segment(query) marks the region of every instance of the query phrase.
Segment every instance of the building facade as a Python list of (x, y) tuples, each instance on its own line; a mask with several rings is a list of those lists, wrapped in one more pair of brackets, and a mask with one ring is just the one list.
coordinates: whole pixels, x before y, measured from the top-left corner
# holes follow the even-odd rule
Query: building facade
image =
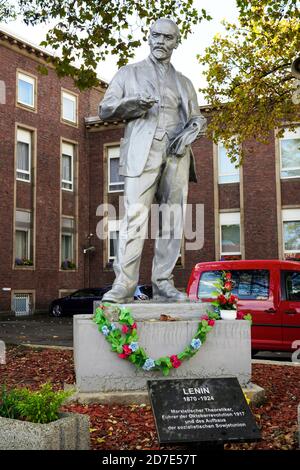
[(27, 310), (45, 310), (51, 299), (82, 286), (87, 282), (89, 268), (81, 248), (86, 245), (89, 232), (89, 176), (88, 143), (84, 121), (85, 116), (97, 113), (97, 107), (106, 87), (79, 93), (70, 78), (58, 79), (53, 67), (48, 66), (48, 75), (39, 74), (38, 66), (46, 63), (47, 55), (44, 51), (6, 33), (0, 32), (0, 86), (1, 90), (0, 113), (0, 218), (2, 225), (0, 248), (0, 311), (15, 310), (20, 303)]
[[(50, 64), (48, 75), (41, 75), (36, 67), (45, 63), (46, 54), (41, 49), (4, 32), (0, 32), (0, 219), (2, 223), (0, 242), (0, 312), (17, 311), (20, 301), (26, 311), (46, 310), (51, 300), (82, 287), (100, 287), (111, 283), (114, 278), (112, 266), (118, 241), (119, 203), (124, 187), (123, 179), (118, 174), (119, 142), (123, 135), (123, 123), (103, 123), (97, 116), (97, 108), (107, 86), (103, 81), (100, 87), (79, 93), (70, 78), (58, 79)], [(246, 157), (243, 166), (237, 170), (229, 161), (223, 146), (214, 144), (204, 136), (195, 141), (193, 148), (199, 182), (190, 184), (189, 199), (193, 212), (194, 230), (200, 231), (200, 245), (195, 249), (189, 249), (190, 240), (183, 241), (181, 255), (174, 270), (175, 282), (178, 287), (185, 289), (192, 268), (196, 262), (226, 259), (300, 259), (300, 122), (296, 134), (285, 131), (284, 138), (278, 139), (274, 129), (267, 146), (252, 141), (246, 144)], [(145, 243), (140, 272), (140, 283), (150, 283), (153, 249), (153, 239), (148, 239)], [(106, 203), (117, 209), (106, 215), (103, 208)], [(203, 108), (201, 112), (209, 114), (209, 110)]]

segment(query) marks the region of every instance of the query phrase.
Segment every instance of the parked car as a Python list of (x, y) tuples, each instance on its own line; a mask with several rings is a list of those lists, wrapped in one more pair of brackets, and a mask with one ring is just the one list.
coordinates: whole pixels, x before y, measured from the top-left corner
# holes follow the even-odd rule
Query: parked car
[(214, 283), (219, 277), (222, 271), (230, 271), (235, 284), (232, 292), (238, 296), (238, 310), (243, 313), (250, 313), (252, 317), (252, 352), (260, 350), (293, 351), (292, 344), (294, 340), (300, 340), (300, 263), (291, 261), (269, 260), (240, 260), (238, 261), (227, 261), (199, 263), (194, 267), (189, 280), (187, 292), (190, 299), (205, 302), (209, 302), (213, 300)]
[[(78, 290), (70, 295), (56, 299), (50, 304), (49, 310), (50, 314), (56, 317), (59, 317), (67, 315), (80, 314), (93, 314), (93, 302), (102, 299), (103, 295), (113, 286), (107, 286), (103, 288), (87, 288)], [(135, 292), (134, 299), (144, 301), (148, 300), (152, 298), (152, 285), (139, 285)]]

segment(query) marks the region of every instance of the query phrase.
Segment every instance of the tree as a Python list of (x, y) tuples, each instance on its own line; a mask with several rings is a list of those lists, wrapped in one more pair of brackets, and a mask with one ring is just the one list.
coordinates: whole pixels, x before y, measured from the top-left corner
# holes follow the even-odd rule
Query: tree
[(8, 0), (0, 0), (0, 21), (3, 21), (11, 19), (15, 19), (15, 10), (14, 5), (13, 5), (6, 1)]
[[(271, 131), (288, 121), (288, 129), (294, 129), (293, 122), (299, 120), (300, 105), (293, 102), (292, 97), (295, 90), (295, 80), (290, 72), (291, 63), (300, 50), (299, 3), (295, 0), (236, 0), (239, 11), (239, 25), (224, 22), (226, 33), (222, 35), (216, 35), (203, 56), (198, 56), (199, 62), (207, 66), (206, 72), (207, 84), (201, 91), (212, 108), (212, 118), (207, 131), (215, 142), (223, 141), (232, 162), (242, 162), (244, 155), (242, 143), (252, 138), (263, 143), (268, 142)], [(282, 128), (277, 135), (282, 136), (283, 132)]]
[[(170, 17), (176, 21), (184, 39), (191, 30), (192, 26), (204, 19), (210, 19), (205, 10), (198, 11), (193, 5), (193, 0), (18, 0), (16, 8), (17, 13), (27, 25), (47, 24), (50, 20), (55, 22), (55, 26), (50, 29), (41, 45), (50, 46), (59, 52), (60, 57), (51, 60), (55, 65), (57, 73), (60, 77), (68, 75), (73, 77), (76, 84), (81, 90), (98, 83), (96, 69), (99, 61), (105, 59), (108, 54), (118, 55), (118, 66), (126, 64), (129, 58), (134, 57), (135, 49), (141, 45), (141, 41), (146, 40), (150, 22), (160, 17)], [(73, 64), (78, 63), (82, 64), (75, 68)], [(7, 1), (3, 4), (9, 5)]]

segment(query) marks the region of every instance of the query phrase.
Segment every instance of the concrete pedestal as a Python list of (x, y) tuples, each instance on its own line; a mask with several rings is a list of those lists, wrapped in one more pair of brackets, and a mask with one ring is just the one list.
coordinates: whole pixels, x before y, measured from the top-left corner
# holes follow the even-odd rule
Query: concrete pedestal
[[(77, 389), (79, 393), (122, 392), (136, 391), (141, 392), (146, 391), (146, 382), (150, 379), (165, 378), (158, 372), (147, 372), (137, 368), (128, 361), (120, 359), (117, 354), (110, 350), (110, 345), (99, 331), (97, 325), (93, 323), (91, 315), (75, 315), (74, 320), (74, 354)], [(249, 321), (237, 320), (229, 321), (219, 320), (208, 335), (206, 341), (194, 357), (186, 361), (177, 369), (171, 370), (168, 379), (179, 378), (223, 377), (236, 376), (242, 386), (250, 382), (251, 376), (251, 352), (250, 325)], [(152, 304), (137, 303), (128, 305), (138, 326), (139, 343), (153, 359), (179, 353), (189, 344), (197, 329), (199, 318), (206, 312), (207, 304), (192, 303), (180, 304)], [(178, 319), (178, 321), (159, 321), (160, 314), (166, 314)]]

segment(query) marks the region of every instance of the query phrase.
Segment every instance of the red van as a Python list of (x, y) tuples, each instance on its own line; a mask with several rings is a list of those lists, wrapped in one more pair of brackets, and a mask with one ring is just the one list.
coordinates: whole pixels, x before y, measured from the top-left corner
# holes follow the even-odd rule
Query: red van
[(300, 341), (300, 263), (291, 261), (269, 260), (242, 260), (238, 261), (203, 262), (199, 263), (194, 267), (189, 280), (187, 292), (190, 299), (208, 303), (213, 300), (212, 293), (215, 289), (214, 282), (219, 278), (222, 271), (231, 271), (234, 282), (233, 293), (238, 296), (238, 310), (243, 313), (252, 313), (252, 350), (261, 350), (293, 351), (292, 344), (296, 340)]

